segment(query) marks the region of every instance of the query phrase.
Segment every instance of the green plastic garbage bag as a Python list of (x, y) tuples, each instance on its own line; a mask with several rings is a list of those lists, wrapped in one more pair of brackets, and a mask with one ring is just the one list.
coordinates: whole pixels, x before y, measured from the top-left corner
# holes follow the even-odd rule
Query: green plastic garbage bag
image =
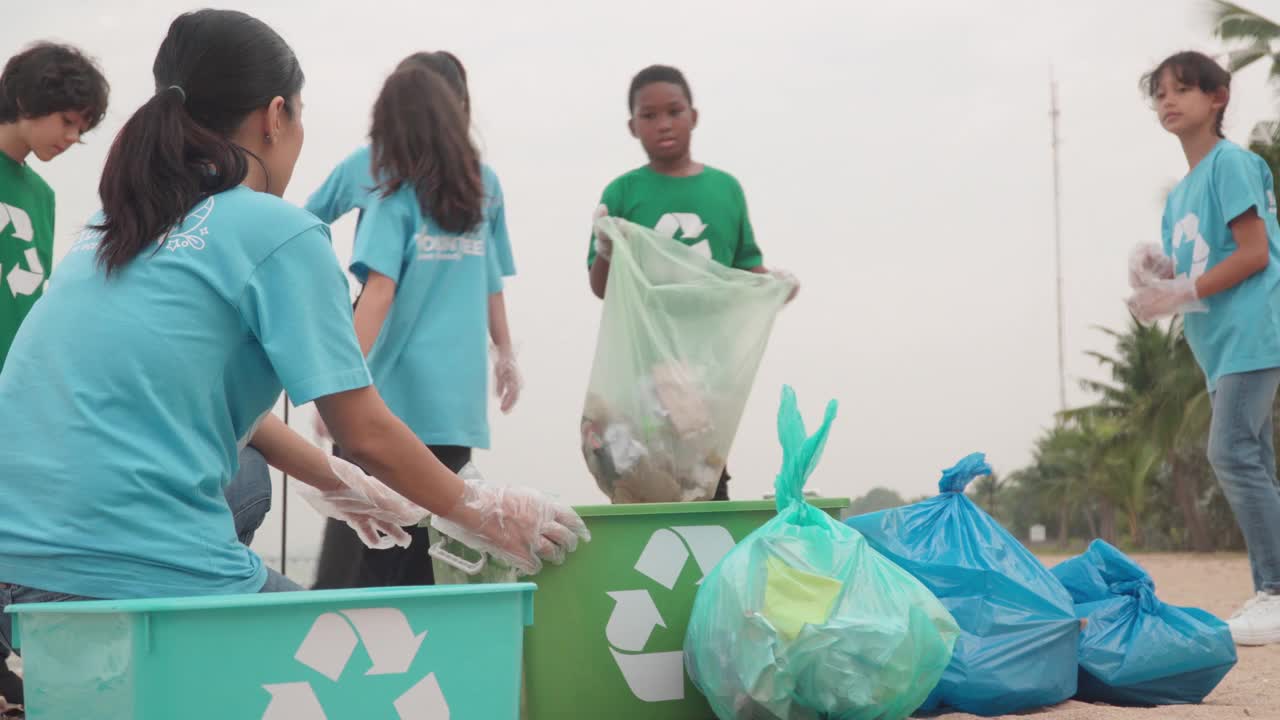
[(785, 387), (778, 422), (784, 464), (776, 482), (778, 515), (738, 544), (701, 583), (690, 619), (684, 649), (688, 673), (721, 720), (881, 720), (906, 718), (923, 703), (948, 666), (959, 630), (953, 618), (935, 597), (912, 576), (873, 550), (860, 534), (805, 502), (802, 488), (818, 462), (837, 408), (834, 400), (828, 405), (824, 422), (813, 436), (807, 437), (792, 388)]
[(580, 427), (583, 456), (600, 489), (615, 503), (708, 500), (714, 495), (776, 316), (793, 287), (770, 276), (725, 267), (698, 250), (654, 231), (616, 218), (597, 219), (597, 229), (613, 239), (613, 251), (594, 361)]

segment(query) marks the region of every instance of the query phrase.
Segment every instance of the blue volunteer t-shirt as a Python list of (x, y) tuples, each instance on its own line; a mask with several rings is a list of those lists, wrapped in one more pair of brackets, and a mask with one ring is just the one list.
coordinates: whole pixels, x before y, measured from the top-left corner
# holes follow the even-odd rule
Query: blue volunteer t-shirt
[(1223, 375), (1280, 367), (1280, 226), (1277, 222), (1274, 180), (1265, 160), (1228, 140), (1221, 140), (1169, 194), (1162, 221), (1163, 248), (1174, 259), (1177, 275), (1195, 279), (1228, 257), (1237, 247), (1228, 224), (1252, 207), (1264, 221), (1269, 241), (1270, 259), (1268, 266), (1239, 285), (1203, 300), (1208, 312), (1189, 312), (1184, 315), (1185, 336), (1206, 377), (1211, 391)]
[[(370, 200), (378, 196), (371, 170), (371, 148), (367, 145), (354, 151), (333, 170), (325, 181), (307, 200), (305, 208), (329, 225), (353, 209), (361, 211), (361, 217)], [(482, 164), (481, 169), (488, 200), (488, 211), (493, 252), (504, 277), (513, 277), (516, 273), (505, 217), (505, 209), (501, 185), (494, 171), (487, 165)]]
[(326, 226), (306, 212), (275, 197), (240, 187), (205, 199), (175, 229), (108, 279), (95, 260), (100, 234), (85, 232), (56, 269), (46, 293), (20, 331), (0, 378), (0, 505), (8, 521), (0, 523), (0, 582), (107, 599), (257, 592), (267, 576), (260, 559), (238, 540), (223, 491), (238, 469), (237, 449), (286, 388), (295, 404), (369, 385), (371, 380), (354, 334), (344, 274), (333, 253)]
[(376, 386), (391, 410), (426, 444), (489, 448), (489, 428), (487, 419), (488, 319), (488, 295), (502, 290), (503, 280), (494, 248), (494, 208), (487, 206), (482, 223), (463, 235), (446, 232), (422, 212), (414, 190), (407, 185), (388, 198), (369, 198), (358, 230), (350, 270), (363, 284), (372, 270), (397, 282), (394, 301), (367, 360)]

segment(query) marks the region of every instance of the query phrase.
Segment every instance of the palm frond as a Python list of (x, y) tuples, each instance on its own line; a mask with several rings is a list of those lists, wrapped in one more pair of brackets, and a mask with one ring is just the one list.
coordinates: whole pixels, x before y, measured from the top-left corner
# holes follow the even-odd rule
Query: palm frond
[(1212, 7), (1213, 35), (1224, 40), (1261, 40), (1266, 41), (1280, 37), (1280, 24), (1236, 4), (1219, 0), (1213, 0)]
[(1269, 43), (1259, 40), (1244, 48), (1228, 51), (1226, 55), (1226, 62), (1228, 70), (1234, 73), (1271, 54)]

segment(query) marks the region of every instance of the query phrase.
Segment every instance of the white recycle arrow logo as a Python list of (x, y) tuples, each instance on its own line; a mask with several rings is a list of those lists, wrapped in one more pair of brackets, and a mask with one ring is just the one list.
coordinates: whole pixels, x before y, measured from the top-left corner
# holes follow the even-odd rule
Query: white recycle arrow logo
[(708, 226), (702, 222), (701, 218), (695, 213), (668, 213), (663, 215), (655, 225), (655, 231), (670, 238), (675, 239), (678, 230), (685, 244), (711, 260), (711, 253), (710, 244), (700, 236)]
[[(24, 270), (15, 264), (11, 269), (7, 278), (11, 294), (15, 298), (19, 295), (32, 295), (44, 282), (43, 267), (35, 247), (26, 249), (24, 254), (29, 270)], [(22, 208), (0, 203), (0, 233), (11, 226), (13, 238), (30, 242), (34, 237), (34, 229), (29, 216)]]
[[(404, 613), (397, 608), (364, 608), (325, 613), (317, 617), (294, 656), (296, 660), (335, 682), (339, 679), (359, 643), (363, 642), (373, 664), (366, 676), (407, 673), (427, 633), (414, 634)], [(272, 698), (261, 720), (328, 720), (309, 682), (294, 682), (262, 685)], [(434, 673), (430, 673), (392, 703), (401, 720), (448, 720), (450, 715), (448, 705)]]
[(707, 226), (702, 221), (698, 215), (693, 213), (668, 213), (663, 215), (655, 225), (655, 231), (674, 239), (678, 229), (685, 240), (693, 240), (698, 239)]
[[(642, 653), (655, 627), (667, 627), (648, 590), (625, 590), (606, 593), (616, 602), (605, 629), (611, 652), (633, 694), (642, 701), (652, 702), (678, 700), (684, 697), (684, 668), (682, 651)], [(673, 589), (691, 554), (701, 573), (700, 582), (735, 545), (732, 535), (722, 526), (687, 526), (656, 530), (649, 539), (635, 566), (636, 570), (668, 589)]]

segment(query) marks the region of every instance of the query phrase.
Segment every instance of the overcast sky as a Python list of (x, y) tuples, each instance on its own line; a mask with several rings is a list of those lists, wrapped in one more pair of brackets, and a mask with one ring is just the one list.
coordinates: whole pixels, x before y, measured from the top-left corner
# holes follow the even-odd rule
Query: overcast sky
[[(494, 480), (540, 486), (575, 502), (603, 501), (580, 457), (577, 430), (601, 307), (589, 291), (584, 263), (590, 215), (606, 182), (645, 161), (639, 145), (626, 133), (626, 87), (635, 70), (658, 61), (686, 70), (702, 120), (694, 136), (694, 156), (741, 179), (767, 265), (791, 269), (804, 283), (800, 298), (780, 316), (730, 459), (735, 498), (759, 497), (769, 490), (779, 463), (775, 421), (780, 386), (791, 383), (814, 424), (828, 398), (838, 398), (842, 408), (813, 484), (826, 494), (855, 496), (882, 484), (909, 496), (933, 492), (940, 469), (972, 450), (984, 450), (1001, 473), (1027, 463), (1032, 442), (1057, 409), (1049, 90), (1050, 68), (1059, 83), (1068, 399), (1086, 402), (1077, 380), (1099, 373), (1085, 351), (1109, 349), (1096, 327), (1124, 324), (1125, 257), (1134, 242), (1158, 240), (1162, 195), (1187, 169), (1177, 141), (1160, 129), (1137, 89), (1138, 76), (1170, 53), (1187, 48), (1215, 52), (1204, 2), (1091, 0), (845, 1), (665, 0), (637, 3), (580, 0), (365, 3), (366, 13), (332, 0), (222, 2), (252, 12), (276, 28), (296, 50), (306, 74), (305, 148), (285, 198), (301, 203), (339, 160), (364, 141), (372, 101), (385, 74), (410, 51), (448, 49), (461, 56), (469, 71), (477, 138), (504, 185), (510, 229), (520, 275), (507, 285), (507, 302), (528, 387), (509, 418), (494, 412), (494, 450), (477, 457), (481, 471)], [(113, 87), (105, 124), (51, 164), (32, 163), (58, 193), (57, 259), (97, 205), (96, 186), (106, 149), (121, 124), (153, 90), (150, 63), (171, 19), (198, 4), (157, 0), (30, 3), (0, 27), (0, 47), (7, 56), (31, 40), (52, 38), (77, 44), (99, 59)], [(1260, 67), (1237, 76), (1225, 129), (1242, 143), (1255, 122), (1276, 115), (1275, 96)], [(290, 513), (290, 543), (312, 545), (315, 525), (298, 506)], [(349, 257), (353, 221), (335, 224), (335, 246), (343, 262)], [(266, 553), (278, 544), (278, 512), (259, 542)], [(1280, 18), (1280, 0), (1245, 4)]]

